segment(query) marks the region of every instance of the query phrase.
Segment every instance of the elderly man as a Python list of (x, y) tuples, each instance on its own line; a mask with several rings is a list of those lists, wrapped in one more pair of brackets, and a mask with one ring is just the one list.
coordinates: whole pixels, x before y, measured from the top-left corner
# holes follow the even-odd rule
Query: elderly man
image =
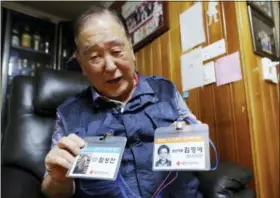
[[(171, 82), (160, 77), (148, 77), (142, 76), (135, 71), (135, 57), (132, 46), (127, 36), (125, 29), (117, 15), (108, 10), (100, 8), (91, 8), (77, 19), (75, 31), (75, 37), (77, 48), (76, 56), (81, 66), (83, 73), (88, 79), (92, 86), (80, 94), (70, 98), (57, 109), (57, 118), (55, 130), (53, 136), (53, 147), (45, 158), (46, 174), (42, 184), (42, 191), (50, 197), (68, 198), (72, 197), (93, 198), (101, 197), (108, 198), (120, 198), (124, 197), (133, 198), (135, 193), (139, 197), (150, 198), (165, 178), (168, 172), (152, 172), (152, 161), (154, 134), (156, 128), (170, 125), (181, 118), (192, 115), (175, 87)], [(65, 176), (76, 155), (78, 155), (85, 144), (83, 138), (87, 136), (99, 136), (103, 135), (111, 130), (115, 136), (127, 136), (127, 142), (119, 171), (127, 184), (125, 194), (120, 190), (119, 183), (115, 181), (72, 179)], [(202, 196), (198, 191), (199, 182), (191, 172), (180, 172), (176, 180), (163, 191), (158, 197), (165, 198), (169, 197), (176, 198), (197, 198)]]

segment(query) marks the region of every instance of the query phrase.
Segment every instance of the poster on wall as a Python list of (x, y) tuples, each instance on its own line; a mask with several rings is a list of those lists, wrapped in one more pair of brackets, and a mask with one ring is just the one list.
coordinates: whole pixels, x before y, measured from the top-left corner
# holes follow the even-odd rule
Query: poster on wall
[(125, 21), (132, 44), (135, 51), (139, 50), (143, 46), (150, 42), (163, 33), (168, 30), (169, 26), (168, 22), (167, 5), (168, 2), (162, 1), (137, 1), (139, 2), (128, 1), (121, 7), (121, 11), (123, 18), (124, 16)]
[(250, 19), (251, 32), (253, 43), (254, 52), (259, 55), (264, 57), (268, 57), (274, 60), (279, 60), (279, 57), (277, 56), (278, 52), (278, 44), (276, 40), (276, 33), (274, 24), (273, 20), (271, 20), (264, 15), (262, 13), (250, 6), (248, 6), (249, 15)]

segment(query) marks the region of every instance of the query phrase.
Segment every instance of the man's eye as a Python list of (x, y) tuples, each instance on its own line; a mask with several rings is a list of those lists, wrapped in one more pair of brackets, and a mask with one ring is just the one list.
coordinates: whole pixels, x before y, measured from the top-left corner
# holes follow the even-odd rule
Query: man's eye
[(97, 59), (99, 57), (96, 55), (92, 56), (91, 55), (90, 59), (93, 60)]
[(90, 56), (90, 62), (93, 63), (98, 63), (100, 60), (100, 56), (96, 55), (92, 55), (94, 56)]
[(113, 50), (112, 53), (114, 56), (118, 56), (122, 54), (122, 51), (120, 50)]

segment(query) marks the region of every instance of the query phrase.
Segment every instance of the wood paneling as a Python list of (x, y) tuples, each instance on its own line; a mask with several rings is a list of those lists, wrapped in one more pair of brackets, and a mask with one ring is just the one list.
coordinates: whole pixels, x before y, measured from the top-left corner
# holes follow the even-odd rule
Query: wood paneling
[(256, 187), (258, 195), (258, 197), (279, 197), (279, 101), (277, 97), (277, 85), (262, 80), (261, 62), (261, 58), (253, 53), (252, 42), (250, 31), (248, 12), (247, 7), (245, 2), (235, 4), (237, 12), (236, 16), (238, 24), (238, 29), (240, 44), (240, 49), (242, 53), (242, 60), (243, 70), (246, 77), (244, 81), (245, 86), (248, 111), (248, 116), (251, 129), (250, 131), (254, 164), (254, 171), (257, 183)]
[[(220, 2), (218, 6), (218, 22), (208, 26), (206, 13), (207, 11), (208, 2), (203, 2), (205, 23), (205, 29), (207, 41), (200, 46), (208, 45), (223, 38), (226, 40), (227, 55), (238, 51), (240, 52), (243, 80), (218, 87), (214, 84), (195, 89), (190, 91), (190, 96), (186, 101), (188, 105), (196, 116), (201, 120), (209, 125), (211, 138), (215, 143), (219, 153), (220, 160), (236, 162), (254, 171), (254, 179), (249, 187), (256, 189), (258, 198), (279, 198), (279, 165), (279, 100), (276, 85), (268, 83), (262, 80), (261, 75), (260, 58), (253, 53), (250, 34), (248, 14), (245, 2)], [(180, 61), (180, 57), (183, 53), (181, 49), (179, 18), (180, 13), (184, 11), (191, 6), (194, 2), (168, 2), (169, 12), (170, 29), (151, 43), (146, 46), (136, 53), (137, 68), (139, 72), (145, 75), (160, 75), (174, 82), (179, 91), (182, 93)]]

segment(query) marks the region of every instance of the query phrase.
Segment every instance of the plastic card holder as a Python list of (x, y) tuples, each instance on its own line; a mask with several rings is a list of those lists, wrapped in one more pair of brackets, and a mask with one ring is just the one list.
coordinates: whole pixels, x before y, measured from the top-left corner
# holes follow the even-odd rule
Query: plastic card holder
[(82, 150), (80, 154), (76, 157), (73, 164), (69, 170), (68, 169), (67, 177), (89, 179), (112, 180), (116, 180), (120, 166), (121, 161), (127, 139), (126, 137), (106, 136), (102, 137), (98, 136), (88, 137), (84, 138), (86, 142), (86, 146)]
[(153, 158), (153, 171), (182, 171), (186, 170), (195, 171), (201, 171), (210, 170), (210, 161), (209, 138), (209, 128), (207, 124), (193, 124), (191, 125), (186, 125), (179, 129), (176, 129), (176, 126), (172, 126), (159, 128), (155, 131), (155, 136)]

